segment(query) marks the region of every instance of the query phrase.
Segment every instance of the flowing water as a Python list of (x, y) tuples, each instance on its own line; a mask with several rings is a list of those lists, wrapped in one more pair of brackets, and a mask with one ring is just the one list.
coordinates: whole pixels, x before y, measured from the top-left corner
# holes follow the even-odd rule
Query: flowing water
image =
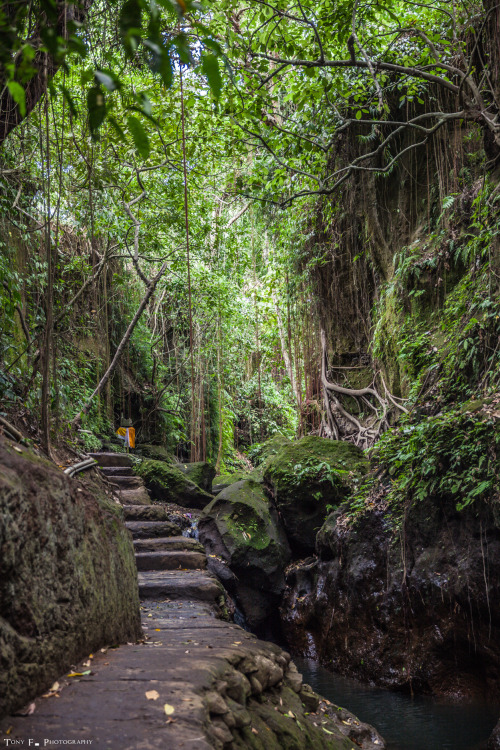
[(414, 697), (377, 688), (373, 688), (330, 672), (311, 659), (293, 658), (304, 678), (304, 682), (309, 683), (316, 692), (353, 713), (362, 721), (373, 725), (385, 739), (388, 750), (482, 750), (499, 717), (500, 707), (476, 703), (472, 704), (452, 703), (424, 696)]

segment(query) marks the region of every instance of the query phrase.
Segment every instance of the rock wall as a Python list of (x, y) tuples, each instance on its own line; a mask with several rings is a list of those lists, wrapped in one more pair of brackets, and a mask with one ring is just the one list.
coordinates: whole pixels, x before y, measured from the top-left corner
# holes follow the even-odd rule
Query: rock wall
[(84, 656), (103, 646), (134, 640), (140, 636), (139, 606), (136, 568), (130, 534), (122, 524), (122, 509), (106, 493), (99, 479), (71, 480), (51, 463), (8, 441), (0, 439), (0, 715), (15, 710), (51, 685), (55, 678)]
[(490, 506), (482, 505), (457, 513), (452, 504), (427, 500), (411, 507), (399, 534), (382, 508), (374, 508), (353, 525), (347, 525), (342, 509), (329, 516), (317, 540), (318, 558), (296, 563), (287, 571), (287, 587), (281, 608), (284, 631), (294, 653), (317, 657), (325, 666), (341, 673), (390, 688), (458, 697), (498, 697), (500, 670), (500, 528)]

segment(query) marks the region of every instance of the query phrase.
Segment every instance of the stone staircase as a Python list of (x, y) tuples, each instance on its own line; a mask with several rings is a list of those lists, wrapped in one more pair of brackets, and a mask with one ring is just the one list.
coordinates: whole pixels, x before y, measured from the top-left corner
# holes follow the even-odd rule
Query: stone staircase
[(213, 608), (214, 616), (224, 599), (224, 590), (218, 579), (206, 570), (207, 562), (204, 548), (197, 540), (182, 535), (182, 528), (172, 520), (172, 516), (163, 505), (152, 505), (142, 479), (133, 475), (131, 458), (128, 454), (106, 453), (93, 453), (92, 457), (97, 461), (101, 472), (116, 487), (124, 509), (125, 525), (132, 532), (138, 575), (140, 600), (159, 600), (199, 602)]
[(132, 459), (129, 454), (121, 453), (103, 453), (91, 453), (90, 456), (96, 460), (104, 476), (114, 485), (119, 494), (122, 504), (139, 505), (147, 505), (151, 504), (151, 500), (144, 484), (143, 480), (139, 477), (134, 476), (132, 468)]

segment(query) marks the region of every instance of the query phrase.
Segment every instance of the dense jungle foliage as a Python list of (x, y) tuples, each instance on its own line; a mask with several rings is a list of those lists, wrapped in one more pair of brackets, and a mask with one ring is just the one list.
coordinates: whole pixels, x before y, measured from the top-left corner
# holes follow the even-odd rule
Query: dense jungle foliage
[(50, 456), (63, 440), (79, 451), (100, 448), (124, 418), (133, 420), (139, 442), (161, 444), (184, 460), (210, 460), (224, 474), (246, 466), (242, 451), (258, 457), (260, 444), (277, 432), (290, 438), (310, 434), (347, 440), (370, 450), (377, 466), (351, 507), (358, 514), (381, 490), (396, 507), (430, 494), (454, 498), (458, 508), (499, 495), (500, 397), (499, 215), (500, 207), (500, 8), (492, 2), (361, 2), (357, 0), (210, 2), (175, 0), (87, 0), (75, 5), (62, 0), (7, 1), (0, 4), (0, 394), (2, 415), (27, 431)]

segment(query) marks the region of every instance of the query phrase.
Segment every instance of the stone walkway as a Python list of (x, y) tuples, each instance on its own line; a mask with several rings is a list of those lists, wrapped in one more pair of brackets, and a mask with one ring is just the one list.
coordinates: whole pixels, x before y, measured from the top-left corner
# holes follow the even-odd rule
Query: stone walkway
[[(183, 536), (166, 508), (145, 503), (124, 505), (126, 523), (133, 535), (137, 561), (144, 637), (143, 642), (104, 649), (83, 661), (31, 704), (25, 716), (6, 717), (0, 724), (4, 747), (35, 747), (56, 748), (87, 745), (96, 750), (174, 750), (186, 748), (196, 750), (250, 748), (257, 750), (324, 750), (347, 750), (384, 748), (383, 742), (375, 731), (317, 697), (303, 682), (288, 654), (273, 644), (261, 641), (235, 624), (220, 619), (226, 601), (221, 583), (206, 570), (206, 556), (199, 542)], [(143, 498), (142, 487), (133, 484), (126, 456), (112, 456), (110, 466), (104, 454), (99, 460), (111, 482), (122, 476), (122, 499)]]

